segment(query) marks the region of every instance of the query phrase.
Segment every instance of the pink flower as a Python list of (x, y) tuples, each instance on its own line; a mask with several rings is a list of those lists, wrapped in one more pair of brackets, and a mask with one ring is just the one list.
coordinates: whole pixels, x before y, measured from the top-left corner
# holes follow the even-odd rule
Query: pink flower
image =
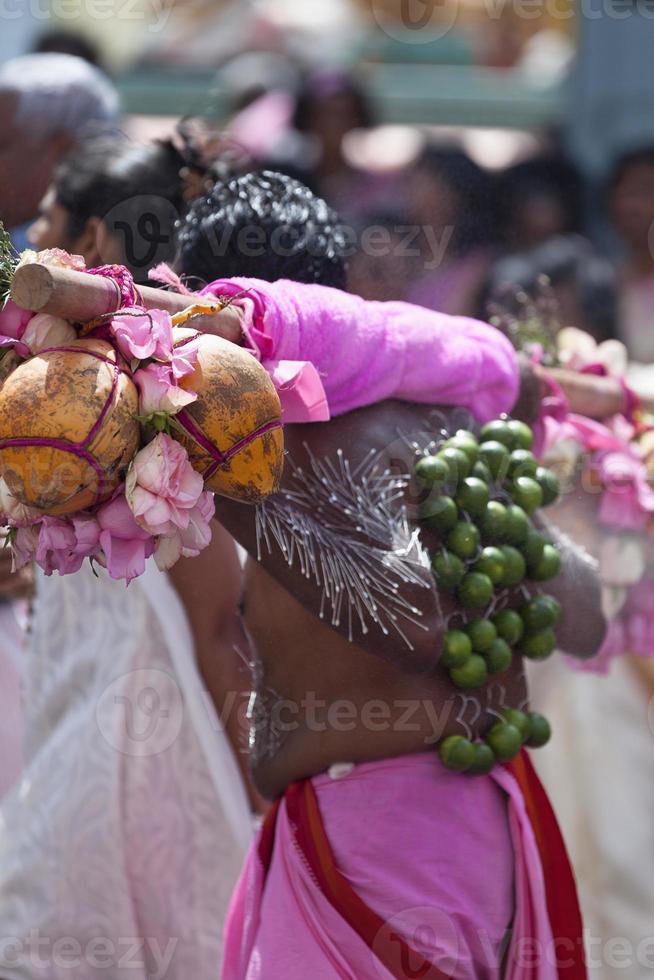
[(195, 557), (210, 543), (212, 535), (210, 523), (215, 513), (214, 495), (209, 491), (204, 491), (200, 496), (197, 505), (189, 512), (189, 526), (183, 530), (178, 530), (171, 535), (160, 537), (154, 554), (155, 562), (160, 570), (165, 571), (172, 567), (180, 557)]
[(21, 341), (28, 323), (33, 316), (32, 312), (21, 309), (12, 300), (8, 300), (0, 311), (0, 347), (15, 347), (20, 356), (25, 357), (29, 355), (29, 348)]
[(57, 571), (61, 574), (69, 574), (79, 570), (84, 560), (84, 556), (76, 553), (76, 538), (74, 528), (70, 522), (61, 518), (45, 516), (41, 522), (35, 559), (47, 576), (51, 575), (53, 571)]
[(125, 488), (126, 498), (138, 524), (154, 536), (172, 534), (178, 529), (185, 530), (190, 524), (190, 513), (198, 502), (203, 490), (203, 477), (193, 470), (185, 449), (167, 435), (162, 433), (136, 455), (129, 468)]
[(0, 477), (0, 513), (5, 517), (3, 523), (7, 523), (14, 527), (24, 527), (33, 525), (40, 522), (43, 517), (42, 512), (21, 503), (11, 494), (7, 485), (4, 479)]
[(25, 526), (17, 529), (12, 547), (13, 561), (12, 571), (16, 571), (35, 560), (39, 541), (39, 525)]
[(631, 448), (627, 447), (620, 451), (610, 451), (598, 454), (596, 464), (600, 478), (605, 489), (598, 511), (599, 520), (604, 524), (625, 530), (640, 530), (645, 526), (650, 513), (654, 512), (654, 491), (649, 487), (644, 463)]
[(82, 512), (71, 516), (71, 520), (76, 539), (75, 552), (84, 557), (89, 557), (94, 556), (98, 553), (100, 545), (100, 537), (101, 529), (100, 525), (94, 516)]
[(158, 363), (150, 363), (146, 367), (135, 372), (133, 378), (139, 390), (139, 411), (142, 416), (147, 416), (153, 413), (175, 414), (183, 408), (197, 399), (197, 395), (180, 388), (176, 383), (171, 366)]
[(123, 493), (121, 493), (112, 500), (103, 505), (97, 513), (97, 521), (100, 527), (99, 542), (103, 552), (108, 573), (114, 579), (125, 579), (127, 583), (144, 572), (146, 559), (152, 555), (155, 545), (153, 538), (138, 525)]
[(146, 311), (140, 308), (135, 307), (113, 318), (110, 325), (110, 330), (121, 353), (129, 360), (135, 359), (142, 360), (153, 358), (163, 361), (171, 360), (173, 350), (173, 334), (172, 321), (169, 314), (160, 310)]
[(77, 334), (73, 326), (67, 321), (62, 318), (43, 313), (32, 316), (23, 333), (22, 341), (29, 349), (30, 353), (34, 355), (47, 348), (63, 345), (77, 339)]
[(20, 253), (19, 266), (32, 263), (68, 268), (78, 271), (84, 271), (86, 267), (84, 259), (81, 255), (71, 254), (59, 248), (51, 248), (37, 252), (33, 250), (26, 250)]
[(172, 369), (174, 377), (177, 381), (190, 374), (195, 370), (202, 341), (203, 335), (195, 333), (191, 333), (185, 342), (174, 347), (172, 361)]

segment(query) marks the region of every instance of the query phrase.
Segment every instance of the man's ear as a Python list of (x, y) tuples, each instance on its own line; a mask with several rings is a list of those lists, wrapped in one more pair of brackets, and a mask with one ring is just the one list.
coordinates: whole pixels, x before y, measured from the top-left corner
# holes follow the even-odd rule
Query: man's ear
[(111, 261), (110, 258), (105, 257), (103, 245), (103, 231), (107, 235), (102, 222), (98, 217), (91, 217), (87, 221), (83, 230), (74, 243), (73, 251), (84, 256), (87, 267), (91, 268)]

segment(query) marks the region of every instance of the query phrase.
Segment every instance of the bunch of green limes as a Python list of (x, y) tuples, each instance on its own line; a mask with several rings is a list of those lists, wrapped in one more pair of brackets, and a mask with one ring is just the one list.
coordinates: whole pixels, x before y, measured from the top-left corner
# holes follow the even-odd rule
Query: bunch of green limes
[[(495, 594), (529, 580), (541, 583), (558, 575), (561, 562), (558, 550), (529, 520), (536, 510), (554, 502), (559, 494), (558, 480), (552, 472), (540, 465), (531, 451), (534, 438), (530, 428), (519, 420), (498, 419), (482, 427), (479, 437), (464, 429), (442, 443), (437, 453), (424, 457), (415, 466), (416, 477), (428, 495), (420, 510), (422, 524), (438, 534), (441, 546), (432, 556), (432, 571), (440, 589), (454, 593), (466, 620), (460, 628), (449, 629), (444, 636), (441, 661), (454, 685), (464, 690), (482, 686), (490, 675), (504, 673), (511, 664), (514, 650), (534, 661), (549, 657), (556, 645), (554, 629), (561, 613), (558, 601), (549, 595), (535, 595), (519, 607), (487, 613)], [(462, 770), (485, 771), (481, 756), (502, 761), (512, 757), (523, 744), (542, 744), (544, 718), (521, 713), (522, 726), (498, 720), (484, 742), (476, 745), (455, 735), (440, 744), (444, 764)], [(535, 717), (538, 730), (531, 733), (526, 722)], [(468, 745), (479, 757), (473, 766)], [(452, 762), (461, 758), (470, 765)], [(516, 741), (516, 728), (520, 728), (520, 739)], [(516, 750), (507, 755), (509, 745)]]
[(474, 741), (459, 735), (448, 736), (439, 743), (439, 755), (445, 766), (456, 771), (474, 774), (487, 774), (496, 762), (507, 762), (514, 758), (520, 751), (523, 745), (531, 747), (540, 747), (547, 743), (551, 734), (550, 725), (544, 716), (535, 712), (525, 712), (512, 708), (507, 708), (489, 730), (483, 740)]

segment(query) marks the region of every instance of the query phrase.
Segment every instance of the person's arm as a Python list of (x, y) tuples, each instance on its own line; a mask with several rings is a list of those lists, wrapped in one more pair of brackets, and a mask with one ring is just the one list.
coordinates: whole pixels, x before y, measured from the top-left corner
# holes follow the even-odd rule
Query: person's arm
[(401, 302), (373, 303), (332, 288), (284, 281), (270, 283), (249, 279), (232, 279), (213, 282), (202, 292), (217, 297), (231, 297), (233, 304), (241, 309), (244, 341), (265, 362), (284, 360), (313, 362), (321, 376), (332, 417), (391, 398), (418, 403), (465, 407), (482, 423), (512, 409), (517, 398), (520, 382), (517, 356), (509, 340), (492, 326), (464, 317), (453, 317)]

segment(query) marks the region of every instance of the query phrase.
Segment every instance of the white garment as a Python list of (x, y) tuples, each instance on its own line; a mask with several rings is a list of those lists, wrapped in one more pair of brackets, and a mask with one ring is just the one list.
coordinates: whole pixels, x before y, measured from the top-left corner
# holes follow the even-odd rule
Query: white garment
[(208, 698), (203, 693), (184, 610), (168, 579), (153, 566), (127, 588), (86, 566), (75, 576), (40, 578), (24, 680), (25, 764), (23, 777), (0, 808), (0, 977), (7, 980), (37, 977), (52, 980), (91, 980), (121, 977), (199, 980), (219, 976), (224, 915), (251, 833), (250, 811), (234, 755)]
[(608, 676), (573, 670), (558, 655), (543, 664), (528, 665), (532, 706), (550, 718), (553, 733), (551, 743), (531, 754), (557, 815), (577, 879), (585, 929), (590, 980), (640, 980), (654, 976), (654, 704), (648, 704), (644, 689), (627, 658), (614, 659)]

